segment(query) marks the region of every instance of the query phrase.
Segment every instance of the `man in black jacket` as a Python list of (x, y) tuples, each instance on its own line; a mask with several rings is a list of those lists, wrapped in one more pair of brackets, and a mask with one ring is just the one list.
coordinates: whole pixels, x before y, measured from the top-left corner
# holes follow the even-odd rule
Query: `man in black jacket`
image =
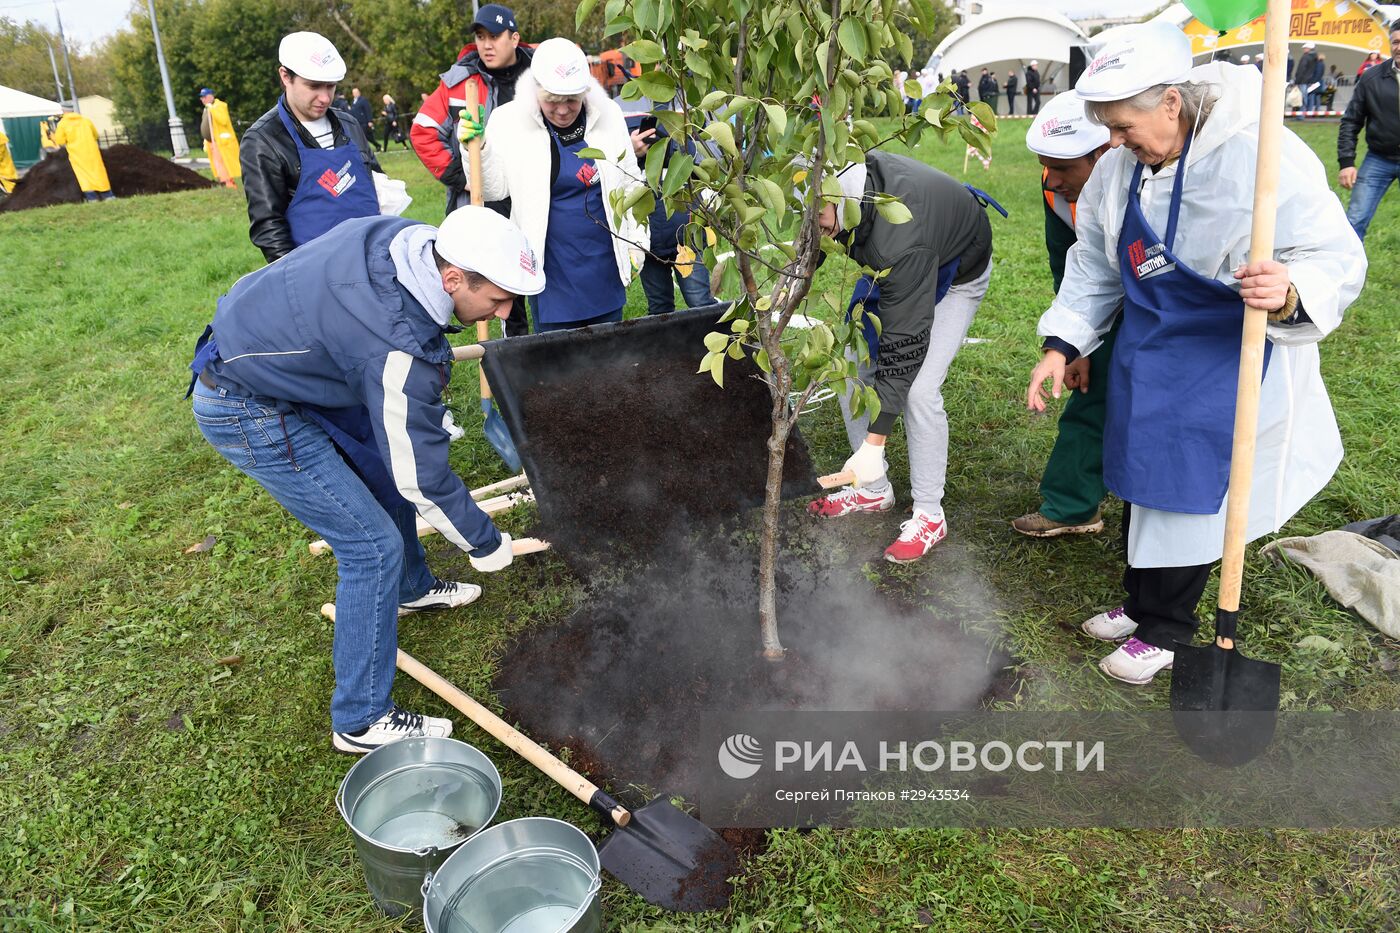
[(978, 97), (979, 101), (987, 103), (995, 116), (997, 110), (997, 100), (1000, 90), (995, 74), (983, 68), (978, 85)]
[(361, 125), (349, 113), (331, 108), (337, 82), (345, 76), (345, 65), (331, 42), (318, 34), (303, 32), (285, 36), (279, 47), (279, 72), (285, 92), (274, 107), (248, 128), (239, 147), (250, 222), (250, 238), (271, 263), (343, 221), (380, 213), (371, 172), (381, 170)]
[[(877, 298), (867, 279), (856, 297), (880, 320), (880, 332), (871, 350), (872, 363), (860, 366), (860, 380), (875, 387), (880, 409), (875, 419), (852, 417), (847, 399), (842, 396), (842, 410), (853, 455), (843, 468), (855, 475), (855, 484), (813, 502), (808, 511), (826, 519), (862, 512), (885, 512), (895, 507), (895, 492), (886, 475), (885, 444), (897, 418), (904, 419), (913, 503), (913, 515), (901, 525), (899, 538), (885, 550), (885, 559), (898, 564), (917, 560), (948, 535), (942, 504), (948, 459), (948, 421), (940, 388), (987, 289), (991, 270), (992, 232), (981, 197), (955, 179), (914, 159), (876, 150), (841, 172), (841, 205), (826, 203), (821, 218), (822, 232), (845, 242), (849, 256), (862, 266), (886, 273), (879, 280)], [(906, 224), (889, 223), (874, 209), (874, 193), (896, 195), (913, 216)]]
[(367, 139), (372, 140), (374, 136), (373, 129), (373, 110), (368, 100), (362, 94), (358, 87), (353, 87), (352, 92), (352, 98), (350, 104), (350, 113), (357, 119), (365, 133)]
[(1008, 95), (1008, 115), (1015, 115), (1016, 111), (1015, 106), (1018, 92), (1019, 80), (1016, 70), (1013, 68), (1008, 70), (1008, 75), (1005, 86), (1007, 97)]
[[(1383, 196), (1393, 182), (1400, 179), (1400, 90), (1397, 86), (1398, 67), (1400, 63), (1400, 20), (1391, 24), (1389, 35), (1393, 59), (1366, 70), (1357, 80), (1354, 92), (1340, 123), (1338, 139), (1339, 181), (1342, 187), (1352, 190), (1347, 219), (1362, 240)], [(1364, 125), (1368, 152), (1359, 171), (1355, 166), (1357, 139)]]
[(1040, 99), (1041, 77), (1038, 70), (1038, 64), (1037, 60), (1031, 60), (1025, 70), (1025, 92), (1027, 99), (1027, 113), (1033, 116), (1039, 113)]

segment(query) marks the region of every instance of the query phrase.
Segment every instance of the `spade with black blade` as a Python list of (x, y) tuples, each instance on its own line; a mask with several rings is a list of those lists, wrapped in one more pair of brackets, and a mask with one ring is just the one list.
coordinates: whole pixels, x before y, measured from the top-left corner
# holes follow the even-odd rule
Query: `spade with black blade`
[(621, 882), (651, 903), (673, 911), (703, 911), (727, 907), (733, 890), (729, 879), (738, 872), (737, 855), (731, 846), (711, 830), (664, 799), (657, 799), (636, 810), (627, 810), (612, 797), (403, 650), (398, 651), (397, 666), (604, 817), (613, 828), (598, 848), (602, 866)]
[[(519, 473), (522, 463), (508, 428), (494, 404), (484, 367), (480, 371), (480, 400), (483, 417), (483, 434), (511, 472)], [(481, 140), (479, 136), (467, 143), (470, 186), (470, 198), (472, 206), (483, 206), (481, 156)], [(465, 111), (474, 115), (478, 106), (474, 84), (468, 80), (465, 90)], [(477, 340), (480, 344), (490, 338), (488, 321), (478, 321), (476, 325)]]
[[(1245, 305), (1244, 320), (1215, 637), (1214, 644), (1202, 646), (1177, 645), (1172, 671), (1171, 702), (1174, 722), (1181, 739), (1201, 758), (1221, 765), (1240, 765), (1260, 755), (1273, 739), (1280, 696), (1280, 665), (1244, 657), (1234, 643), (1241, 591), (1268, 312)], [(1273, 258), (1280, 141), (1283, 127), (1284, 70), (1290, 14), (1289, 0), (1269, 0), (1266, 22), (1265, 51), (1250, 254), (1251, 263)]]

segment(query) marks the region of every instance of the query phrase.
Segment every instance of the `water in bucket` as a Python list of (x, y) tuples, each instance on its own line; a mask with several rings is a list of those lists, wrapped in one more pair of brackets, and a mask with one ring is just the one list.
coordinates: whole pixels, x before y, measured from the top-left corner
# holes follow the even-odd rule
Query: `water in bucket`
[(352, 823), (363, 833), (383, 845), (401, 849), (420, 850), (430, 846), (440, 849), (450, 848), (470, 837), (491, 818), (495, 793), (479, 770), (449, 762), (420, 765), (385, 775), (365, 790), (355, 802), (350, 817)]
[(590, 869), (568, 853), (557, 850), (537, 850), (538, 854), (524, 854), (507, 859), (487, 868), (452, 896), (442, 915), (442, 933), (554, 933), (575, 928), (597, 891), (597, 878)]

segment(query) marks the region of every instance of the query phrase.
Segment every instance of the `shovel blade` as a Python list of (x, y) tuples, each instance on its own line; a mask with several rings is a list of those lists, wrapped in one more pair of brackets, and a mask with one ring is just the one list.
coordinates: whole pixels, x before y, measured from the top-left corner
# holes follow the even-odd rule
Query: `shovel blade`
[(738, 855), (729, 844), (702, 823), (681, 811), (663, 797), (631, 812), (631, 819), (627, 826), (614, 829), (598, 847), (602, 866), (621, 882), (652, 904), (674, 911), (692, 912), (722, 909), (728, 905), (732, 895), (731, 877), (738, 873)]
[(481, 400), (484, 423), (484, 435), (510, 471), (519, 472), (523, 466), (506, 424), (495, 408), (490, 398)]
[(1232, 767), (1246, 763), (1264, 752), (1273, 739), (1279, 702), (1281, 669), (1279, 665), (1245, 657), (1236, 649), (1224, 649), (1217, 645), (1191, 646), (1177, 644), (1172, 671), (1171, 702), (1174, 723), (1180, 737), (1197, 756), (1213, 763)]

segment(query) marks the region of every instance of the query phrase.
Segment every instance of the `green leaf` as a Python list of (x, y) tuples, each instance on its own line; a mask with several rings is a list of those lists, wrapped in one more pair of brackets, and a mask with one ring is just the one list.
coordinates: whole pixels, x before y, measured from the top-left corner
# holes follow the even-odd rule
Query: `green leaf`
[(683, 57), (686, 65), (693, 73), (712, 79), (714, 75), (708, 58), (694, 50), (686, 50)]
[(733, 159), (739, 159), (739, 154), (734, 142), (733, 129), (729, 124), (721, 122), (712, 122), (704, 128), (703, 135), (716, 143)]
[(867, 52), (867, 38), (864, 26), (859, 20), (852, 16), (842, 20), (837, 32), (838, 40), (843, 50), (859, 65), (864, 65)]
[(721, 389), (724, 385), (724, 366), (725, 356), (721, 353), (715, 359), (710, 370), (713, 380)]
[(662, 71), (653, 69), (642, 73), (627, 84), (639, 84), (643, 95), (653, 101), (663, 102), (670, 101), (675, 95), (677, 87), (675, 80), (672, 76)]
[[(914, 53), (912, 39), (904, 32), (901, 30), (896, 33), (896, 40), (898, 49), (899, 60), (911, 65)], [(922, 90), (920, 87), (919, 94), (909, 95), (915, 97), (921, 96)]]
[(978, 120), (989, 133), (996, 133), (997, 122), (995, 114), (989, 105), (981, 101), (969, 103), (969, 109)]
[(873, 420), (878, 417), (881, 409), (881, 405), (877, 391), (874, 386), (867, 385), (864, 388), (865, 407), (870, 419)]
[(576, 10), (575, 24), (577, 30), (582, 31), (582, 25), (596, 6), (597, 0), (581, 0)]
[(699, 109), (706, 111), (713, 111), (728, 98), (727, 92), (719, 90), (715, 90), (706, 95), (699, 103)]
[(695, 374), (699, 374), (709, 371), (716, 353), (712, 351), (705, 354)]
[(680, 139), (687, 135), (685, 131), (685, 116), (679, 112), (671, 110), (658, 110), (653, 113), (659, 123), (663, 126), (670, 137), (674, 139)]
[(877, 211), (884, 220), (891, 224), (897, 225), (907, 223), (913, 219), (912, 213), (907, 206), (896, 200), (891, 200), (882, 202), (877, 202), (875, 206)]
[(783, 191), (776, 183), (769, 179), (760, 177), (755, 180), (754, 191), (767, 209), (781, 216), (784, 212), (786, 206)]
[(671, 160), (666, 168), (662, 191), (663, 197), (672, 197), (682, 189), (691, 176), (694, 165), (694, 158), (688, 153), (677, 153)]
[(591, 147), (586, 147), (578, 151), (577, 156), (581, 159), (602, 159), (606, 160), (606, 155), (602, 150)]
[(916, 99), (922, 98), (923, 94), (923, 90), (921, 85), (917, 80), (909, 79), (904, 82), (903, 90), (906, 96)]
[(646, 155), (645, 164), (645, 172), (648, 185), (654, 189), (660, 187), (661, 177), (668, 147), (665, 140), (653, 142)]
[(770, 359), (766, 350), (760, 349), (755, 355), (754, 359), (759, 368), (765, 372), (771, 374), (772, 370)]
[(619, 50), (642, 64), (652, 64), (661, 61), (666, 57), (661, 45), (653, 41), (645, 39), (639, 39), (624, 46)]
[(965, 120), (960, 119), (956, 124), (957, 130), (964, 140), (984, 156), (990, 155), (990, 149), (986, 136), (978, 131)]
[(1340, 653), (1346, 653), (1342, 645), (1323, 636), (1314, 634), (1305, 637), (1296, 643), (1296, 647), (1305, 650), (1322, 651)]
[(744, 351), (743, 346), (740, 342), (736, 340), (729, 345), (727, 353), (730, 358), (736, 360), (741, 360), (744, 356)]
[(918, 32), (925, 37), (931, 37), (937, 23), (937, 17), (931, 0), (910, 0), (910, 4), (914, 8), (916, 15), (915, 25)]
[(787, 114), (784, 108), (777, 104), (764, 103), (763, 106), (771, 128), (771, 132), (775, 133), (778, 137), (785, 135), (787, 126)]
[(646, 32), (654, 32), (659, 29), (661, 20), (659, 0), (636, 0), (633, 10), (633, 15), (637, 28)]
[(728, 344), (729, 340), (727, 335), (721, 332), (708, 332), (704, 338), (704, 344), (709, 351), (716, 353), (723, 352)]

